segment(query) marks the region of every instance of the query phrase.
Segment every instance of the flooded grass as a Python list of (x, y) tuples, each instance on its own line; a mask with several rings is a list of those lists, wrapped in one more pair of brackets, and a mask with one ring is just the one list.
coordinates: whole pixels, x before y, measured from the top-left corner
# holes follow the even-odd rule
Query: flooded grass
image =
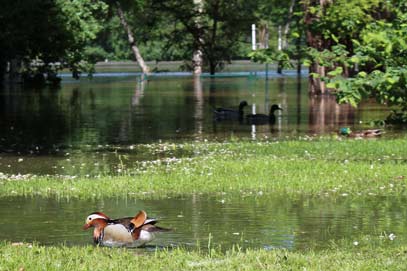
[(54, 176), (14, 175), (0, 174), (0, 196), (21, 195), (33, 195), (90, 198), (95, 197), (116, 197), (157, 198), (175, 195), (202, 193), (256, 193), (260, 195), (267, 193), (279, 193), (291, 195), (332, 196), (350, 196), (390, 195), (405, 193), (406, 186), (405, 173), (407, 158), (407, 148), (406, 139), (370, 140), (305, 139), (294, 141), (235, 142), (217, 143), (200, 142), (179, 144), (152, 144), (142, 146), (155, 153), (189, 153), (189, 156), (162, 155), (159, 159), (136, 161), (130, 165), (120, 164), (116, 176), (103, 175), (90, 177), (72, 175)]
[[(309, 197), (350, 198), (356, 202), (379, 196), (406, 196), (406, 173), (407, 149), (406, 139), (366, 140), (349, 140), (304, 138), (296, 141), (246, 141), (217, 143), (199, 142), (178, 144), (168, 143), (143, 145), (144, 151), (160, 154), (157, 159), (138, 160), (131, 164), (121, 164), (116, 176), (104, 175), (89, 177), (72, 175), (44, 176), (0, 174), (0, 196), (23, 196), (95, 198), (103, 197), (160, 198), (176, 195), (205, 194), (219, 194), (227, 202), (228, 195), (248, 195), (258, 197), (281, 194), (291, 197), (304, 196)], [(0, 246), (0, 269), (11, 270), (87, 270), (91, 269), (152, 270), (364, 270), (403, 270), (407, 263), (406, 238), (396, 232), (371, 232), (373, 233), (330, 242), (328, 248), (316, 249), (311, 242), (306, 250), (289, 250), (272, 247), (242, 249), (237, 246), (227, 251), (211, 247), (210, 242), (206, 251), (177, 247), (146, 249), (112, 249), (89, 246), (44, 246), (35, 244), (2, 242)], [(178, 158), (176, 153), (183, 153)]]
[(0, 243), (0, 267), (5, 270), (139, 270), (404, 270), (407, 263), (407, 248), (396, 240), (391, 240), (385, 236), (363, 236), (357, 241), (352, 242), (348, 241), (333, 243), (330, 248), (320, 251), (290, 251), (282, 249), (262, 250), (249, 250), (243, 251), (237, 247), (226, 252), (221, 252), (216, 249), (211, 249), (209, 253), (197, 251), (190, 251), (182, 248), (159, 250), (147, 252), (143, 249), (113, 249), (89, 246), (85, 247), (69, 247), (65, 246), (55, 247), (40, 246), (35, 244), (15, 243)]

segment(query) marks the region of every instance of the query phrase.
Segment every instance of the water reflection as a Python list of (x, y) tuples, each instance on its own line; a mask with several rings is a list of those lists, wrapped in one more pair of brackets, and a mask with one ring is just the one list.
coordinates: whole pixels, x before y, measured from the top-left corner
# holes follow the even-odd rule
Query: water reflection
[(82, 232), (81, 227), (86, 216), (91, 212), (97, 210), (104, 212), (112, 217), (119, 217), (134, 214), (141, 209), (147, 210), (150, 216), (161, 218), (160, 226), (174, 228), (174, 232), (161, 234), (153, 244), (161, 247), (182, 246), (193, 249), (199, 247), (206, 248), (209, 236), (213, 236), (211, 242), (214, 247), (229, 249), (235, 244), (245, 248), (273, 248), (306, 249), (310, 247), (327, 248), (331, 240), (347, 239), (351, 241), (361, 235), (379, 235), (384, 232), (401, 236), (407, 233), (407, 222), (402, 218), (407, 211), (406, 198), (384, 197), (371, 197), (367, 199), (315, 199), (307, 198), (289, 199), (283, 196), (237, 195), (223, 195), (215, 196), (193, 195), (187, 197), (158, 200), (140, 200), (121, 198), (83, 201), (74, 199), (16, 198), (0, 198), (0, 239), (16, 242), (24, 241), (29, 242), (35, 241), (45, 244), (53, 244), (84, 245), (92, 243), (91, 232)]
[(344, 104), (342, 105), (338, 105), (335, 99), (335, 97), (327, 95), (323, 95), (319, 96), (314, 96), (310, 97), (309, 102), (309, 132), (311, 133), (320, 134), (336, 130), (340, 127), (354, 126), (355, 120), (355, 113), (356, 109), (349, 105)]
[[(238, 137), (256, 138), (289, 136), (293, 134), (324, 133), (335, 131), (340, 127), (345, 125), (354, 126), (371, 120), (369, 114), (370, 106), (353, 109), (345, 105), (338, 106), (332, 96), (309, 97), (305, 87), (306, 79), (302, 78), (281, 77), (269, 80), (240, 77), (236, 78), (193, 78), (189, 77), (179, 78), (154, 78), (148, 81), (129, 77), (122, 78), (102, 77), (92, 81), (70, 82), (64, 83), (59, 91), (47, 89), (35, 90), (12, 89), (0, 91), (0, 150), (10, 152), (16, 151), (25, 152), (45, 152), (54, 147), (109, 144), (122, 144), (126, 145), (164, 140), (214, 139), (227, 139), (231, 136)], [(278, 104), (285, 110), (278, 113), (277, 121), (273, 127), (260, 128), (236, 123), (213, 123), (212, 112), (215, 107), (235, 107), (241, 100), (246, 100), (260, 113), (268, 113), (271, 104)], [(374, 117), (386, 115), (387, 111), (374, 109)]]

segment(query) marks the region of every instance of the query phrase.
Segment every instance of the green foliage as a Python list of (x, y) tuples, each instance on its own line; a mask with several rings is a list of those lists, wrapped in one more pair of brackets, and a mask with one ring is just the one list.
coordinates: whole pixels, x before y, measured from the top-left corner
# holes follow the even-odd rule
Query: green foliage
[[(6, 1), (0, 12), (0, 22), (4, 27), (0, 34), (0, 73), (4, 74), (7, 63), (14, 61), (23, 64), (22, 69), (14, 72), (27, 74), (27, 78), (44, 74), (53, 75), (61, 68), (69, 68), (76, 77), (83, 71), (92, 67), (88, 65), (90, 59), (84, 49), (90, 40), (94, 39), (101, 26), (101, 19), (104, 15), (107, 7), (103, 2), (90, 0), (65, 1), (61, 0), (24, 0), (22, 1)], [(34, 60), (37, 65), (32, 65)]]
[(253, 51), (248, 54), (252, 61), (262, 63), (280, 63), (282, 67), (288, 69), (293, 68), (293, 66), (291, 62), (291, 58), (289, 56), (287, 52), (270, 49), (261, 49), (259, 50)]
[(400, 121), (404, 123), (407, 110), (407, 73), (405, 61), (407, 57), (407, 43), (405, 39), (407, 35), (407, 4), (403, 1), (382, 2), (375, 0), (353, 1), (342, 1), (335, 2), (324, 9), (317, 9), (323, 16), (310, 26), (311, 33), (321, 32), (324, 40), (326, 48), (310, 48), (309, 53), (309, 63), (315, 62), (328, 69), (327, 75), (321, 78), (327, 82), (327, 87), (335, 91), (340, 103), (349, 103), (354, 106), (366, 98), (375, 98), (378, 103), (396, 107), (401, 113), (395, 111), (390, 118), (392, 122), (396, 122), (396, 118), (400, 116)]
[(157, 19), (161, 21), (160, 26), (165, 25), (166, 27), (161, 28), (163, 38), (167, 41), (166, 48), (171, 52), (177, 52), (182, 59), (191, 59), (192, 55), (195, 50), (201, 50), (203, 54), (204, 68), (212, 73), (221, 68), (225, 62), (228, 62), (241, 51), (241, 44), (245, 43), (249, 45), (247, 41), (250, 34), (249, 28), (254, 19), (254, 13), (257, 8), (256, 1), (249, 1), (237, 0), (233, 1), (213, 0), (202, 1), (202, 7), (201, 9), (191, 1), (171, 0), (173, 1), (155, 1), (154, 5), (161, 13)]
[(64, 42), (66, 47), (63, 54), (58, 56), (61, 62), (63, 67), (68, 67), (72, 72), (74, 77), (78, 77), (82, 71), (92, 71), (93, 65), (92, 60), (95, 60), (94, 55), (85, 54), (90, 50), (84, 50), (87, 44), (92, 40), (96, 38), (96, 34), (101, 30), (101, 19), (105, 14), (107, 7), (102, 1), (82, 0), (72, 1), (56, 0), (56, 6), (61, 12), (57, 15), (63, 22), (63, 28), (59, 30), (68, 33), (68, 39)]

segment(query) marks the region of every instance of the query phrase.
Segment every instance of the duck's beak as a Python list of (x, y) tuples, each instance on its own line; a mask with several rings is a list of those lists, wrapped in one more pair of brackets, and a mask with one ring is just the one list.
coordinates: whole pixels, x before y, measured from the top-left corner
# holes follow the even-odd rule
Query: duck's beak
[(87, 224), (83, 225), (82, 229), (85, 230), (89, 229), (91, 226), (90, 224), (86, 223)]

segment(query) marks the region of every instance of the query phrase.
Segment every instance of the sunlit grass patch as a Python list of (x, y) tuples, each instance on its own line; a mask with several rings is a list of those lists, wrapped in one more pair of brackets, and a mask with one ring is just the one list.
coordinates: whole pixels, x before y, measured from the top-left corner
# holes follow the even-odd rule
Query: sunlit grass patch
[[(348, 196), (391, 195), (405, 193), (406, 186), (407, 144), (405, 139), (383, 140), (339, 140), (324, 139), (314, 140), (247, 142), (232, 142), (218, 143), (202, 142), (175, 144), (153, 144), (134, 147), (137, 151), (150, 149), (153, 153), (160, 152), (161, 158), (136, 161), (130, 166), (122, 166), (122, 171), (114, 175), (103, 175), (91, 177), (62, 175), (54, 176), (0, 175), (0, 195), (30, 195), (78, 197), (126, 196), (143, 197), (163, 197), (176, 194), (207, 193), (240, 193), (244, 192), (281, 193), (292, 195), (304, 194), (309, 195)], [(174, 153), (183, 153), (178, 158)], [(167, 156), (161, 152), (170, 152)]]
[(4, 270), (404, 270), (407, 263), (407, 248), (396, 241), (391, 241), (385, 237), (371, 235), (373, 236), (361, 236), (358, 243), (347, 240), (331, 244), (330, 248), (322, 250), (292, 251), (284, 249), (254, 249), (242, 250), (237, 248), (226, 251), (221, 251), (214, 249), (207, 251), (191, 251), (183, 248), (167, 249), (159, 249), (155, 251), (147, 251), (143, 248), (135, 249), (115, 249), (87, 246), (83, 247), (45, 246), (21, 243), (17, 244), (5, 243), (0, 243), (0, 268)]

